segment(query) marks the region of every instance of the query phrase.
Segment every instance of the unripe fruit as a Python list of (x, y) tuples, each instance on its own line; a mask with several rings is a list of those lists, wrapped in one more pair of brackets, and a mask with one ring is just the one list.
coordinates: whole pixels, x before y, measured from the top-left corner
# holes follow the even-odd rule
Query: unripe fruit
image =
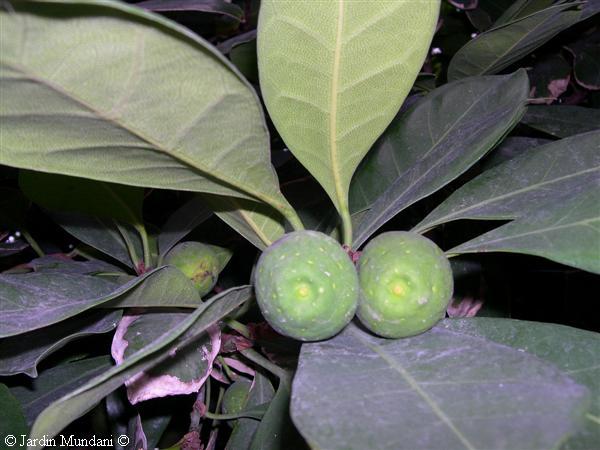
[(218, 256), (214, 249), (210, 246), (199, 242), (194, 242), (190, 241), (177, 244), (173, 249), (169, 251), (165, 257), (165, 263), (176, 267), (186, 275), (191, 280), (201, 296), (208, 294), (216, 284), (221, 267)]
[(441, 250), (430, 240), (417, 234), (408, 232), (388, 232), (378, 236), (366, 246), (360, 257), (358, 265), (361, 294), (357, 315), (364, 325), (378, 335), (391, 338), (407, 337), (421, 333), (433, 327), (444, 315), (453, 292), (453, 280), (451, 268), (448, 260)]
[(275, 330), (281, 334), (303, 341), (311, 341), (329, 338), (343, 329), (351, 320), (356, 310), (359, 292), (357, 272), (349, 257), (337, 241), (322, 233), (314, 231), (298, 231), (286, 235), (266, 249), (258, 261), (255, 276), (255, 288), (257, 300), (264, 317)]
[[(241, 380), (236, 381), (228, 387), (223, 396), (222, 403), (222, 410), (223, 414), (237, 414), (244, 410), (245, 407), (248, 400), (249, 394), (251, 387), (251, 382), (242, 378)], [(236, 421), (228, 421), (228, 425), (234, 426)]]

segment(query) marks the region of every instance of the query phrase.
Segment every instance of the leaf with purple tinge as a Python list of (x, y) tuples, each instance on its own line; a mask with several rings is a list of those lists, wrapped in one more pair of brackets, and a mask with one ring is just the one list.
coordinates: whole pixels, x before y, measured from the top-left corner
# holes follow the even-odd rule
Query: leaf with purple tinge
[[(581, 425), (590, 400), (589, 390), (566, 375), (555, 366), (524, 351), (444, 327), (448, 320), (424, 334), (404, 339), (392, 340), (375, 337), (352, 324), (331, 340), (303, 345), (298, 368), (294, 381), (291, 411), (293, 421), (312, 447), (326, 450), (375, 448), (379, 450), (426, 449), (462, 450), (467, 449), (530, 449), (553, 448)], [(340, 374), (344, 374), (344, 382), (340, 384)]]
[(51, 272), (35, 272), (23, 274), (0, 274), (0, 307), (2, 311), (0, 318), (0, 337), (7, 337), (21, 334), (56, 323), (114, 299), (116, 299), (141, 285), (147, 278), (159, 275), (168, 268), (158, 268), (135, 278), (121, 285), (112, 280), (102, 277), (73, 273)]
[[(80, 387), (64, 392), (62, 396), (51, 404), (38, 415), (30, 433), (30, 438), (53, 437), (69, 424), (89, 411), (100, 401), (137, 373), (147, 370), (168, 358), (169, 351), (174, 348), (183, 348), (205, 333), (207, 329), (229, 314), (249, 299), (252, 295), (252, 288), (248, 286), (240, 286), (221, 293), (202, 304), (192, 313), (173, 329), (166, 330), (164, 334), (144, 348), (129, 357), (120, 365), (107, 370)], [(29, 449), (34, 450), (34, 446)]]
[(589, 450), (596, 447), (600, 439), (600, 426), (598, 422), (600, 415), (600, 351), (600, 335), (593, 332), (556, 324), (482, 317), (473, 319), (464, 319), (444, 320), (439, 326), (463, 334), (491, 340), (501, 344), (510, 346), (521, 351), (525, 351), (553, 364), (566, 374), (590, 389), (592, 396), (592, 404), (586, 416), (585, 425), (579, 432), (569, 437), (560, 448), (564, 450)]
[[(188, 394), (198, 392), (212, 371), (212, 366), (220, 348), (220, 329), (216, 326), (208, 328), (208, 333), (201, 335), (198, 339), (182, 348), (174, 348), (169, 353), (169, 357), (158, 365), (148, 370), (137, 374), (126, 381), (128, 398), (132, 404), (158, 397), (173, 395)], [(151, 312), (140, 315), (126, 315), (120, 323), (114, 336), (111, 353), (117, 364), (121, 364), (129, 357), (184, 321), (191, 314), (178, 311), (155, 313)]]
[(111, 312), (103, 311), (93, 311), (84, 313), (60, 323), (24, 334), (0, 340), (0, 376), (8, 376), (23, 373), (33, 378), (38, 377), (37, 366), (42, 360), (63, 347), (70, 342), (84, 337), (108, 332), (114, 330), (121, 316), (121, 310)]

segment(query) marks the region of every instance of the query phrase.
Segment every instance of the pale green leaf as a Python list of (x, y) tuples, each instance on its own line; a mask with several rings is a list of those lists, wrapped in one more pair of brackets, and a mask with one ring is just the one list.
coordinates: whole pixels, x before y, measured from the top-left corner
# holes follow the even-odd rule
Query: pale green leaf
[(89, 0), (74, 2), (18, 2), (0, 15), (0, 77), (2, 83), (0, 164), (130, 185), (214, 193), (258, 199), (288, 213), (291, 209), (280, 192), (276, 175), (269, 161), (269, 139), (264, 117), (254, 91), (232, 65), (212, 46), (186, 29), (164, 18), (120, 2)]
[(349, 184), (357, 165), (395, 115), (410, 89), (424, 60), (436, 26), (440, 1), (354, 1), (350, 0), (301, 2), (268, 0), (262, 3), (257, 40), (261, 89), (271, 117), (290, 150), (321, 184), (342, 215), (347, 214)]

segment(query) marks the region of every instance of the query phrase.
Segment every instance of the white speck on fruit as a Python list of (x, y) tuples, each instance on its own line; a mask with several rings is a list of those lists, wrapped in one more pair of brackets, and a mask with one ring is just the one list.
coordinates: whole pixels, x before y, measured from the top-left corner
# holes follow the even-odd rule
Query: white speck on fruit
[(323, 293), (324, 292), (324, 288), (323, 287), (319, 287), (318, 291), (319, 293)]
[(278, 258), (281, 260), (285, 259), (286, 255), (284, 254), (283, 254)]
[(325, 271), (324, 274), (328, 277), (332, 276), (331, 275), (329, 272)]
[(428, 299), (424, 297), (420, 298), (419, 298), (417, 302), (418, 302), (418, 304), (422, 305), (428, 303)]

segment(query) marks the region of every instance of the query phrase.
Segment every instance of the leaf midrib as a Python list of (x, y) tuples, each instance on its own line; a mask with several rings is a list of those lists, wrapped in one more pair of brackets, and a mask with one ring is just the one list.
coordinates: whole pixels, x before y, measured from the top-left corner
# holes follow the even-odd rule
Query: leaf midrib
[(331, 166), (335, 189), (339, 205), (341, 211), (347, 210), (346, 197), (343, 192), (338, 161), (337, 134), (337, 115), (338, 91), (342, 41), (342, 36), (344, 17), (344, 0), (338, 0), (338, 13), (336, 33), (336, 40), (334, 49), (332, 75), (330, 90), (329, 138)]
[(2, 64), (17, 72), (20, 72), (23, 76), (48, 88), (82, 106), (101, 119), (106, 121), (122, 129), (146, 143), (155, 150), (172, 158), (187, 166), (196, 170), (204, 174), (208, 178), (213, 177), (230, 186), (241, 193), (245, 193), (257, 199), (265, 202), (273, 206), (277, 209), (284, 210), (288, 208), (270, 196), (259, 192), (246, 186), (242, 186), (235, 180), (230, 179), (221, 172), (215, 172), (199, 163), (176, 151), (171, 151), (133, 127), (117, 120), (106, 115), (72, 93), (36, 74), (28, 70), (19, 64), (11, 63), (3, 61)]
[(363, 339), (360, 333), (354, 329), (350, 329), (351, 332), (358, 341), (381, 357), (391, 368), (398, 372), (407, 383), (423, 400), (431, 409), (438, 418), (443, 422), (468, 450), (476, 450), (476, 447), (463, 434), (435, 401), (422, 389), (414, 378), (409, 374), (407, 370), (403, 367), (379, 346), (370, 344), (369, 342)]

